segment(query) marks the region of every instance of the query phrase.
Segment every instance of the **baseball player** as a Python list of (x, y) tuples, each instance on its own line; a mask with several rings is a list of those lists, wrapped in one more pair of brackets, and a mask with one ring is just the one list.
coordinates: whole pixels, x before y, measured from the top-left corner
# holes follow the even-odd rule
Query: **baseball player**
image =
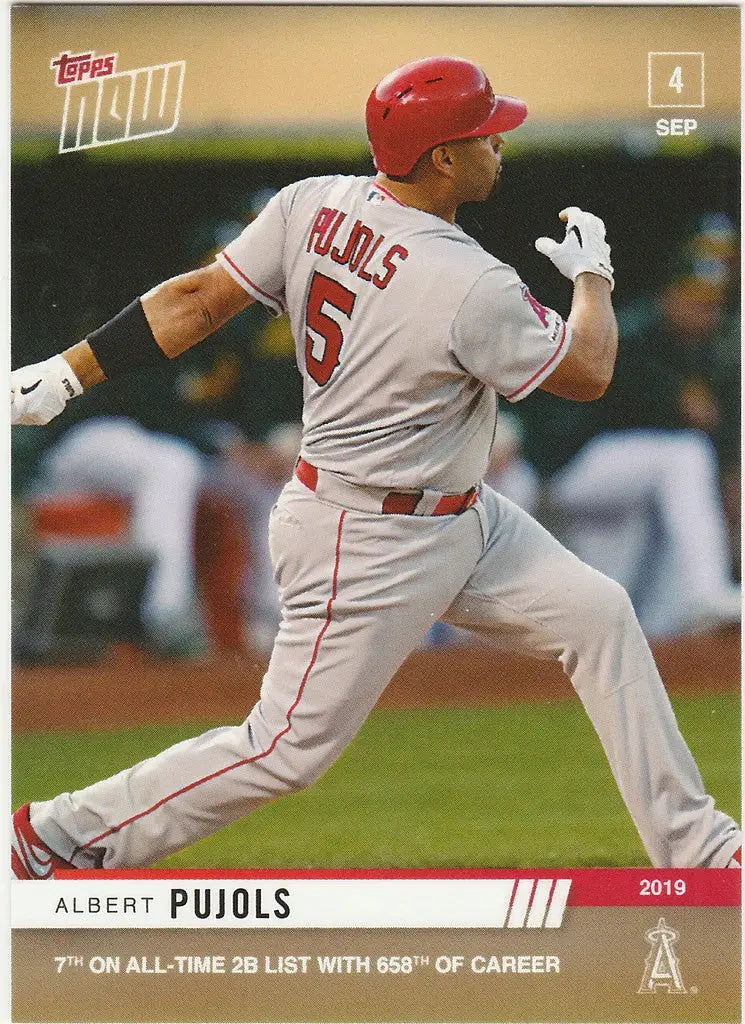
[(303, 441), (298, 466), (271, 513), (270, 546), (282, 602), (282, 619), (258, 702), (242, 725), (213, 729), (92, 786), (20, 808), (13, 817), (12, 864), (18, 878), (47, 877), (57, 867), (144, 867), (225, 826), (271, 799), (307, 787), (328, 769), (359, 729), (391, 677), (437, 619), (489, 635), (504, 648), (561, 662), (595, 727), (617, 783), (654, 866), (738, 866), (741, 833), (733, 820), (715, 808), (680, 732), (654, 662), (624, 589), (575, 558), (522, 510), (480, 482), (488, 462), (500, 396), (515, 403), (539, 387), (574, 401), (598, 398), (611, 379), (618, 340), (611, 300), (613, 273), (602, 220), (573, 206), (559, 214), (567, 228), (562, 242), (542, 237), (535, 244), (575, 286), (568, 320), (536, 301), (513, 269), (485, 252), (454, 220), (460, 203), (487, 200), (499, 180), (504, 133), (520, 126), (528, 111), (521, 100), (494, 94), (484, 71), (467, 60), (441, 56), (408, 63), (379, 82), (367, 101), (367, 127), (377, 177), (335, 176), (303, 180), (283, 189), (211, 266), (164, 282), (63, 354), (12, 373), (12, 422), (44, 425), (87, 387), (185, 352), (254, 300), (290, 317), (304, 389)]

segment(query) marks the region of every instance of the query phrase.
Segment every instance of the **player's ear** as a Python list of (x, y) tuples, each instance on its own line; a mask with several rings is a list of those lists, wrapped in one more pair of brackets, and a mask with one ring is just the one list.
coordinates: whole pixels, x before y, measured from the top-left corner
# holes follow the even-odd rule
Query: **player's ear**
[(452, 175), (453, 165), (453, 155), (452, 148), (448, 142), (434, 147), (431, 151), (431, 160), (433, 165), (438, 172), (449, 177)]

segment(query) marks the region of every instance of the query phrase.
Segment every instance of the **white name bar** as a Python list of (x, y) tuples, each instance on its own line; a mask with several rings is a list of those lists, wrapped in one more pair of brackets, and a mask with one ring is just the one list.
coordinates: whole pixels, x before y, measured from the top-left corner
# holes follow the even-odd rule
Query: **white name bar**
[(571, 884), (570, 878), (514, 878), (500, 879), (313, 879), (139, 880), (11, 881), (11, 928), (211, 928), (561, 928)]

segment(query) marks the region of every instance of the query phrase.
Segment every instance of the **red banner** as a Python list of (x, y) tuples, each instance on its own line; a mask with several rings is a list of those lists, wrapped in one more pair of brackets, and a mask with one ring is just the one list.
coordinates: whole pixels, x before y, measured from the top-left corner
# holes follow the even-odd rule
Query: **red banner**
[(123, 880), (127, 879), (174, 880), (263, 879), (267, 880), (322, 879), (360, 880), (367, 879), (399, 879), (415, 881), (419, 879), (476, 879), (555, 878), (570, 879), (572, 884), (567, 905), (617, 907), (648, 906), (741, 906), (742, 873), (736, 870), (722, 869), (662, 869), (646, 868), (538, 869), (503, 870), (498, 869), (360, 869), (317, 870), (311, 869), (256, 869), (240, 870), (164, 869), (138, 870), (90, 870), (58, 871), (55, 876), (58, 880)]

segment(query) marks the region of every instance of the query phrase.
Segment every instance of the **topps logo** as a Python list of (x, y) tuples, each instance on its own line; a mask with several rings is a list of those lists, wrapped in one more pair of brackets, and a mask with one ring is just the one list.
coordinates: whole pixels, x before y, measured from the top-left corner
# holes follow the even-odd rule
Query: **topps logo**
[(59, 57), (50, 61), (50, 69), (57, 69), (56, 86), (62, 86), (99, 77), (103, 77), (114, 73), (117, 53), (105, 56), (95, 57), (95, 51), (73, 55), (66, 52), (61, 53)]
[(56, 85), (66, 89), (60, 136), (59, 153), (71, 152), (170, 133), (178, 126), (186, 62), (178, 61), (124, 71), (115, 71), (117, 53), (101, 56), (92, 51), (79, 54), (62, 53), (50, 61), (50, 68), (56, 72)]

